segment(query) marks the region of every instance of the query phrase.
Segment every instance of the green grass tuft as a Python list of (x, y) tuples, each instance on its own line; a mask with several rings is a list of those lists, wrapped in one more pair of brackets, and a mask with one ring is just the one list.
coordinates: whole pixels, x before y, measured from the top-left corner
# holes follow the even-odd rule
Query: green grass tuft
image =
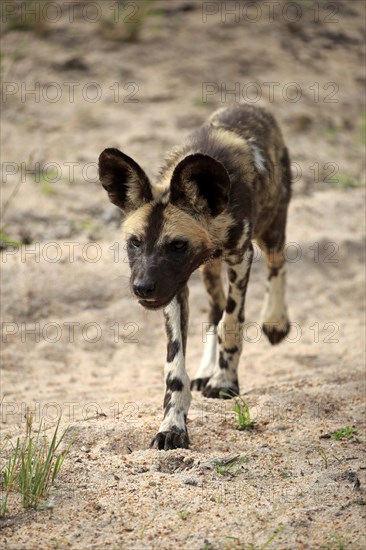
[(222, 391), (220, 393), (221, 396), (234, 399), (233, 411), (237, 414), (237, 427), (238, 431), (251, 430), (255, 427), (255, 420), (252, 421), (249, 408), (245, 400), (238, 395), (234, 393), (229, 393)]
[(0, 506), (0, 516), (5, 516), (8, 511), (8, 500), (11, 493), (17, 493), (21, 495), (23, 508), (39, 508), (41, 500), (48, 496), (50, 489), (59, 473), (65, 459), (74, 440), (72, 437), (65, 449), (57, 454), (60, 445), (69, 431), (68, 427), (58, 439), (58, 433), (60, 418), (57, 423), (50, 444), (46, 436), (41, 434), (43, 428), (42, 421), (35, 435), (33, 433), (31, 416), (26, 416), (26, 433), (23, 444), (18, 436), (15, 446), (5, 465), (0, 469), (1, 479), (2, 500)]
[(362, 182), (357, 180), (351, 176), (349, 176), (345, 174), (339, 173), (334, 180), (330, 181), (331, 186), (335, 188), (342, 189), (357, 188), (361, 186)]
[(349, 427), (345, 427), (333, 432), (331, 432), (320, 436), (321, 439), (333, 439), (337, 440), (346, 439), (350, 439), (352, 436), (358, 434), (357, 429)]
[(335, 432), (332, 432), (330, 435), (331, 438), (337, 440), (346, 439), (350, 439), (352, 436), (357, 434), (357, 429), (349, 427), (344, 427)]
[(19, 248), (21, 243), (18, 241), (10, 237), (4, 227), (0, 227), (0, 248), (2, 243), (4, 245), (9, 245), (13, 247), (14, 248)]
[(242, 472), (242, 467), (243, 463), (247, 461), (247, 457), (238, 455), (226, 461), (218, 460), (215, 463), (215, 469), (217, 473), (224, 476), (235, 477)]

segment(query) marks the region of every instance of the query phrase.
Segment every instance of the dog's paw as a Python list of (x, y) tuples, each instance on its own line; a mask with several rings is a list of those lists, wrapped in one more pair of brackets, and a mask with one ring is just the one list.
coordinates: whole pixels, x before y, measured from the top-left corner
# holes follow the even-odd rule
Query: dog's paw
[(197, 378), (192, 380), (190, 385), (190, 389), (193, 391), (202, 391), (206, 386), (209, 380), (209, 377), (205, 377), (207, 378)]
[(227, 399), (234, 397), (239, 394), (239, 388), (238, 384), (233, 384), (229, 386), (224, 384), (222, 387), (212, 386), (208, 381), (208, 383), (202, 392), (204, 397), (212, 398)]
[(169, 431), (159, 432), (156, 435), (152, 440), (150, 446), (155, 449), (160, 450), (169, 450), (179, 448), (188, 448), (189, 444), (189, 439), (187, 431), (180, 429), (174, 425)]
[(278, 327), (273, 324), (268, 324), (264, 323), (262, 326), (263, 331), (266, 336), (271, 344), (275, 345), (279, 343), (288, 335), (290, 330), (290, 325), (288, 321), (286, 324)]

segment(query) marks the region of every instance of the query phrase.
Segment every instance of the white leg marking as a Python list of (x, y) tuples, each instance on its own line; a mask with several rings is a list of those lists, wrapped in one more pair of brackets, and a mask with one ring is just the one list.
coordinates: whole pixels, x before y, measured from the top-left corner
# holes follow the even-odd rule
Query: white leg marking
[(186, 431), (186, 418), (191, 401), (190, 382), (185, 367), (185, 360), (183, 352), (183, 345), (180, 325), (181, 319), (181, 309), (176, 297), (164, 310), (171, 335), (170, 342), (179, 344), (179, 350), (170, 362), (166, 362), (164, 371), (166, 379), (181, 381), (183, 387), (180, 392), (172, 389), (167, 413), (159, 428), (159, 432), (169, 431), (174, 426)]
[[(243, 256), (241, 263), (235, 265), (231, 265), (231, 269), (236, 272), (236, 280), (229, 285), (228, 305), (233, 304), (232, 309), (224, 311), (223, 317), (218, 326), (218, 334), (221, 338), (221, 342), (219, 346), (219, 358), (215, 365), (214, 373), (207, 384), (212, 388), (224, 388), (237, 387), (237, 369), (241, 354), (243, 344), (242, 335), (242, 328), (244, 321), (244, 315), (245, 297), (253, 255), (253, 249), (249, 248)], [(206, 395), (209, 396), (210, 388), (207, 388)]]
[(205, 334), (204, 350), (200, 365), (196, 373), (195, 378), (209, 378), (213, 374), (215, 366), (216, 361), (217, 349), (217, 328), (213, 325), (208, 325)]
[(288, 323), (288, 317), (285, 299), (286, 269), (284, 264), (278, 271), (277, 276), (272, 276), (269, 281), (261, 314), (261, 324), (269, 324), (273, 325), (275, 329), (281, 331), (285, 329)]

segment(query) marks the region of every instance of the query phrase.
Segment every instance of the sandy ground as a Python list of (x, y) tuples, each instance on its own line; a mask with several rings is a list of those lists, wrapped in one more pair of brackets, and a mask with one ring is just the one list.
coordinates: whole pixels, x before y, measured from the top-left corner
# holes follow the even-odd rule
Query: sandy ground
[[(220, 3), (182, 2), (153, 1), (136, 42), (111, 41), (101, 23), (87, 20), (81, 3), (71, 24), (67, 10), (59, 21), (48, 25), (46, 35), (17, 30), (3, 32), (1, 61), (5, 90), (2, 119), (2, 205), (7, 203), (2, 224), (8, 238), (24, 243), (18, 250), (5, 246), (2, 255), (2, 323), (1, 418), (2, 438), (25, 434), (25, 409), (33, 411), (36, 424), (43, 418), (50, 434), (60, 414), (62, 427), (70, 426), (76, 439), (43, 510), (22, 510), (17, 497), (12, 498), (8, 516), (0, 521), (2, 547), (8, 550), (136, 548), (236, 549), (255, 548), (302, 549), (365, 548), (364, 382), (365, 352), (364, 330), (364, 140), (362, 136), (364, 105), (363, 41), (365, 4), (361, 1), (317, 2), (297, 1), (290, 6), (281, 0), (273, 21), (262, 1), (255, 4), (263, 13), (256, 22), (252, 2), (225, 3), (236, 10), (236, 22)], [(293, 327), (287, 341), (274, 348), (256, 331), (264, 290), (263, 258), (256, 257), (248, 290), (245, 344), (239, 371), (240, 387), (257, 425), (252, 432), (237, 431), (231, 403), (206, 399), (195, 391), (188, 421), (191, 449), (162, 452), (149, 450), (149, 442), (159, 426), (162, 410), (165, 340), (161, 313), (146, 313), (131, 298), (128, 287), (129, 270), (119, 227), (120, 218), (95, 179), (95, 161), (105, 146), (118, 146), (139, 162), (153, 176), (165, 151), (203, 121), (213, 109), (239, 98), (224, 92), (235, 89), (241, 100), (253, 101), (253, 91), (262, 94), (258, 104), (268, 106), (278, 117), (291, 153), (295, 183), (288, 224), (288, 304)], [(191, 307), (187, 367), (192, 376), (200, 360), (208, 304), (197, 272), (190, 281)], [(337, 441), (320, 437), (349, 425), (358, 431), (351, 439)], [(238, 456), (243, 460), (225, 476), (217, 471), (215, 464)], [(2, 465), (11, 450), (9, 442), (2, 451)], [(54, 103), (48, 99), (61, 91), (61, 96)], [(70, 82), (74, 84), (75, 97), (70, 97)], [(92, 92), (102, 93), (96, 102)]]

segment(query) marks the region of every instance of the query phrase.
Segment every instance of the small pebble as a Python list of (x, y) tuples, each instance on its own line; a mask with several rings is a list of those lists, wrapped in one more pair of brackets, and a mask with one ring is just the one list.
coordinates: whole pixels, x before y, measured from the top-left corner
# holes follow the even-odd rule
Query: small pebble
[(197, 486), (197, 481), (195, 479), (191, 478), (187, 478), (183, 480), (183, 483), (188, 485)]

